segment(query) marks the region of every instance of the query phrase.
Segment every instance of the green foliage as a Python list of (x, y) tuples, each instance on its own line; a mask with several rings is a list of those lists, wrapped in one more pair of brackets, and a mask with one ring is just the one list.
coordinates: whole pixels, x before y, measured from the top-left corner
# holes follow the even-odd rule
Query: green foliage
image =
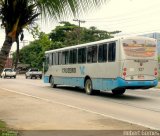
[(0, 120), (0, 129), (6, 128), (6, 123)]
[(80, 28), (80, 27), (73, 24), (71, 24), (68, 22), (61, 22), (61, 25), (56, 27), (54, 30), (52, 30), (50, 34), (46, 34), (42, 32), (38, 34), (38, 40), (36, 40), (32, 42), (27, 46), (21, 49), (20, 52), (20, 62), (26, 64), (30, 64), (31, 67), (36, 67), (42, 69), (42, 66), (44, 54), (45, 51), (53, 49), (61, 48), (73, 45), (79, 44), (96, 41), (104, 39), (112, 38), (111, 33), (116, 33), (114, 32), (110, 32), (99, 30), (95, 27), (90, 27), (89, 29), (85, 28)]
[(28, 1), (30, 0), (4, 0), (4, 1), (0, 3), (1, 6), (0, 7), (1, 12), (0, 13), (0, 17), (2, 20), (2, 25), (5, 29), (6, 30), (6, 34), (11, 33), (9, 34), (13, 36), (15, 32), (18, 37), (21, 32), (22, 34), (23, 29), (25, 26), (33, 24), (33, 23), (37, 17), (38, 15), (39, 17), (40, 12), (36, 12), (38, 11), (35, 9), (37, 5), (36, 5), (32, 3)]
[[(17, 55), (16, 64), (18, 63), (19, 53), (19, 37), (20, 35), (20, 40), (23, 40), (24, 36), (23, 31), (26, 27), (31, 28), (32, 28), (35, 23), (35, 22), (39, 15), (41, 15), (41, 19), (43, 19), (55, 21), (66, 18), (67, 16), (70, 17), (74, 17), (81, 14), (85, 13), (86, 11), (99, 6), (103, 4), (109, 0), (83, 0), (83, 2), (80, 0), (0, 0), (0, 15), (1, 25), (5, 30), (5, 39), (4, 43), (0, 52), (0, 72), (4, 67), (12, 45), (15, 41), (17, 44)], [(35, 29), (31, 30), (34, 33), (38, 32)]]
[[(42, 65), (44, 54), (45, 51), (48, 50), (52, 49), (52, 44), (50, 43), (52, 43), (49, 39), (47, 34), (43, 33), (40, 33), (39, 38), (39, 39), (34, 41), (29, 44), (29, 46), (26, 46), (20, 50), (20, 59), (19, 57), (20, 62), (26, 64), (30, 64), (31, 67), (37, 67), (41, 69), (42, 67)], [(14, 52), (13, 59), (15, 62), (15, 54)]]
[(120, 31), (109, 32), (101, 30), (99, 30), (95, 27), (90, 27), (89, 29), (77, 26), (68, 22), (61, 22), (61, 25), (56, 27), (54, 31), (53, 29), (52, 31), (49, 35), (50, 39), (55, 42), (62, 42), (65, 46), (69, 46), (78, 44), (82, 44), (84, 43), (96, 41), (104, 39), (112, 38), (111, 34), (119, 33)]

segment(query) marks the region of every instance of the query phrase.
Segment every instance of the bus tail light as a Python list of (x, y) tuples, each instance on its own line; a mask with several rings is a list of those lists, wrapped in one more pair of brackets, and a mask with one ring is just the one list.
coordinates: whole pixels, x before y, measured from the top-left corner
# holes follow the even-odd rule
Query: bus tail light
[(126, 76), (126, 72), (123, 72), (123, 76)]
[(158, 74), (157, 68), (155, 68), (154, 71), (154, 75), (157, 76)]
[(126, 71), (127, 73), (127, 68), (123, 68), (123, 74), (124, 78), (125, 78), (127, 74)]

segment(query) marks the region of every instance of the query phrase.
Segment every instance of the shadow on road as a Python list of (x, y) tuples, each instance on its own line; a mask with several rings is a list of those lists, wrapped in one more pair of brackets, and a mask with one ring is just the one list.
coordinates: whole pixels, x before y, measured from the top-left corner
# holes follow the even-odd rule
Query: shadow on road
[[(106, 91), (104, 91), (100, 91), (102, 92), (92, 95), (93, 96), (106, 98), (113, 99), (127, 101), (129, 100), (134, 101), (142, 101), (146, 100), (144, 101), (148, 100), (147, 101), (151, 100), (150, 98), (141, 96), (135, 96), (135, 94), (131, 95), (132, 94), (127, 94), (127, 90), (126, 93), (124, 95), (118, 96), (117, 96), (111, 93), (113, 92), (109, 91), (104, 92)], [(55, 89), (60, 89), (62, 90), (71, 92), (84, 94), (85, 93), (84, 89), (76, 87), (64, 86), (59, 86)]]

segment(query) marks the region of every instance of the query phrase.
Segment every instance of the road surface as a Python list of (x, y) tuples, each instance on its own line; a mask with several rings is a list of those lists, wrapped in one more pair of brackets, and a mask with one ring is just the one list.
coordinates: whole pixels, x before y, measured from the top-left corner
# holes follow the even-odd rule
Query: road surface
[(69, 87), (65, 87), (51, 88), (48, 84), (44, 84), (42, 80), (36, 79), (27, 79), (23, 76), (17, 76), (17, 79), (0, 79), (0, 118), (8, 123), (10, 127), (17, 129), (34, 130), (100, 130), (127, 130), (134, 129), (132, 130), (141, 129), (156, 129), (160, 130), (160, 90), (156, 89), (142, 90), (127, 90), (124, 96), (115, 97), (109, 92), (103, 92), (99, 95), (93, 96), (86, 95), (82, 89), (80, 89)]

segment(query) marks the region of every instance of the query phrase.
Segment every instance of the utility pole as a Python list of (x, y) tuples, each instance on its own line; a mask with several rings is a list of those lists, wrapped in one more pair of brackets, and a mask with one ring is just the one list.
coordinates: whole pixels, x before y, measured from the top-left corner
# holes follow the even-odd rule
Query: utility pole
[(81, 23), (85, 23), (86, 21), (78, 19), (74, 19), (72, 20), (78, 22), (79, 26), (79, 28)]
[(78, 22), (79, 26), (79, 31), (77, 37), (78, 38), (77, 43), (78, 45), (80, 43), (81, 39), (80, 34), (81, 36), (81, 28), (80, 27), (81, 23), (85, 23), (86, 21), (78, 19), (74, 19), (72, 20)]

